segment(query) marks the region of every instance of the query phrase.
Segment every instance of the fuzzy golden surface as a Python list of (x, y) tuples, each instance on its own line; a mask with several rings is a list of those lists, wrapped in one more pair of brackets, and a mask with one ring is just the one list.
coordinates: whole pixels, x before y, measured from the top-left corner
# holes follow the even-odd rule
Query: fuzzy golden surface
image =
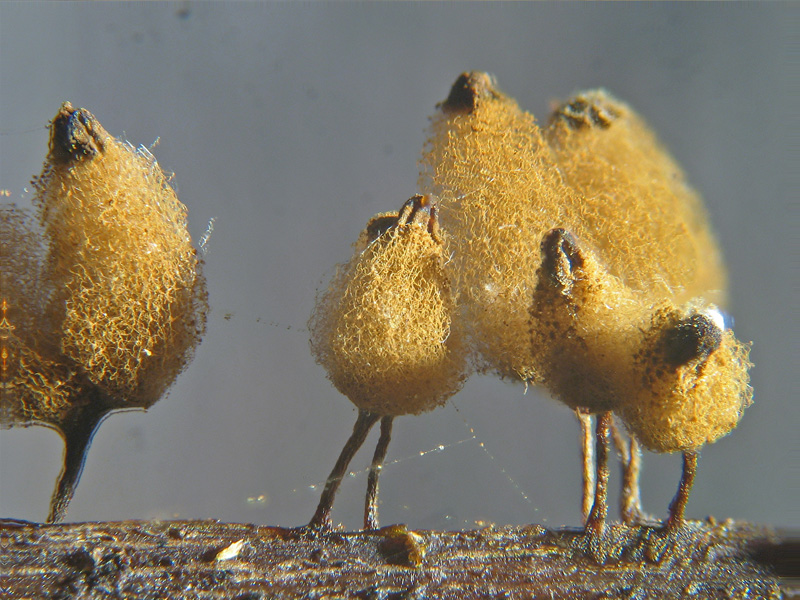
[(355, 253), (349, 262), (339, 267), (328, 288), (319, 298), (310, 322), (312, 351), (318, 362), (325, 367), (333, 384), (359, 408), (380, 415), (418, 414), (441, 405), (459, 389), (465, 376), (464, 341), (454, 316), (454, 305), (448, 276), (444, 271), (445, 251), (439, 235), (417, 219), (404, 222), (396, 212), (393, 219), (384, 213), (373, 218), (357, 244)]

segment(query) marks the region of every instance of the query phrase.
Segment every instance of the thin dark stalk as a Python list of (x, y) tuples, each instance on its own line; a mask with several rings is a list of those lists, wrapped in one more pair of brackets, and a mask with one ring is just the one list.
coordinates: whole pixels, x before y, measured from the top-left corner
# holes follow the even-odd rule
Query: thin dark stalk
[(581, 439), (583, 479), (582, 500), (581, 508), (584, 522), (588, 520), (594, 500), (595, 476), (594, 449), (594, 436), (592, 430), (592, 419), (591, 414), (583, 409), (579, 408), (575, 412), (580, 424), (581, 430)]
[(586, 522), (586, 529), (598, 536), (603, 534), (607, 513), (607, 493), (609, 474), (608, 457), (609, 453), (610, 431), (612, 412), (605, 412), (597, 415), (596, 432), (597, 443), (596, 458), (596, 482), (594, 502), (589, 517)]
[(47, 523), (57, 523), (64, 519), (70, 502), (73, 497), (81, 476), (92, 440), (100, 424), (109, 413), (111, 409), (106, 406), (97, 407), (96, 402), (92, 402), (75, 410), (68, 420), (57, 428), (64, 440), (65, 446), (63, 465), (52, 496)]
[(683, 459), (682, 474), (679, 486), (676, 494), (669, 506), (669, 517), (667, 523), (667, 529), (674, 530), (683, 525), (685, 510), (693, 484), (697, 468), (698, 453), (695, 451), (683, 451)]
[(309, 528), (330, 529), (332, 524), (330, 515), (336, 493), (352, 459), (363, 444), (370, 430), (380, 417), (367, 411), (359, 410), (357, 419), (350, 437), (343, 448), (336, 463), (327, 480), (316, 511), (309, 524)]
[(620, 515), (622, 522), (628, 525), (633, 525), (644, 522), (645, 518), (641, 505), (640, 488), (641, 452), (640, 445), (634, 436), (630, 435), (626, 437), (623, 432), (621, 426), (617, 420), (613, 420), (611, 425), (614, 444), (621, 457), (623, 482), (622, 483), (622, 492), (620, 498)]
[(391, 438), (392, 427), (394, 416), (384, 416), (381, 420), (381, 431), (379, 440), (375, 450), (368, 477), (368, 482), (365, 502), (364, 525), (366, 531), (379, 529), (378, 508), (378, 494), (379, 476), (384, 463)]

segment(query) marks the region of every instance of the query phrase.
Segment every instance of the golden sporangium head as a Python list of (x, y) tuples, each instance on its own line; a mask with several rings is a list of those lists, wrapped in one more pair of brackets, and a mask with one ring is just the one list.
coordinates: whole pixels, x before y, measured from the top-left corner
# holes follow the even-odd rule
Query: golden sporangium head
[[(656, 452), (693, 452), (733, 430), (752, 399), (752, 390), (748, 384), (749, 346), (736, 340), (732, 331), (726, 330), (718, 308), (700, 301), (680, 306), (666, 299), (654, 307), (643, 294), (634, 293), (600, 264), (594, 254), (562, 228), (547, 233), (542, 243), (542, 260), (530, 312), (532, 345), (545, 384), (554, 396), (576, 410), (598, 414), (598, 440), (606, 445), (611, 411), (619, 415), (633, 436), (647, 448)], [(669, 522), (676, 526), (681, 520), (697, 458), (693, 454), (685, 459), (682, 492), (673, 503)], [(606, 467), (599, 462), (608, 452), (604, 447), (598, 454), (598, 491), (588, 525), (603, 528)]]
[(478, 369), (514, 379), (535, 382), (539, 376), (531, 353), (528, 332), (528, 309), (535, 284), (535, 267), (538, 263), (541, 236), (580, 205), (575, 193), (562, 182), (554, 157), (532, 115), (521, 110), (515, 101), (500, 92), (492, 77), (475, 72), (462, 74), (453, 86), (450, 95), (433, 117), (421, 167), (420, 185), (440, 197), (441, 226), (448, 232), (448, 253), (452, 255), (451, 271), (469, 335), (475, 346)]
[(319, 297), (309, 324), (312, 353), (325, 368), (333, 385), (359, 408), (359, 417), (356, 428), (328, 482), (312, 525), (328, 526), (333, 498), (343, 471), (373, 424), (383, 416), (382, 433), (371, 474), (374, 486), (368, 494), (365, 528), (377, 527), (374, 495), (377, 489), (377, 474), (388, 444), (392, 420), (395, 416), (422, 413), (441, 405), (460, 388), (466, 376), (465, 345), (455, 314), (455, 305), (448, 276), (444, 268), (446, 257), (443, 238), (439, 229), (437, 204), (430, 197), (418, 195), (407, 201), (398, 213), (384, 213), (372, 218), (356, 244), (356, 251), (349, 262), (339, 267), (327, 290)]
[(1, 211), (4, 247), (8, 228), (12, 259), (3, 261), (3, 292), (13, 333), (2, 340), (5, 353), (3, 383), (4, 425), (44, 424), (58, 430), (65, 440), (64, 466), (52, 500), (49, 521), (62, 520), (76, 487), (90, 443), (99, 423), (113, 410), (148, 407), (158, 400), (188, 362), (205, 328), (206, 300), (205, 282), (186, 225), (186, 210), (151, 153), (113, 138), (89, 111), (64, 103), (51, 123), (49, 152), (41, 174), (34, 181), (41, 230), (31, 228), (29, 222), (10, 211)]
[[(461, 75), (433, 118), (421, 165), (420, 187), (439, 195), (442, 226), (447, 230), (454, 285), (482, 370), (545, 385), (570, 407), (603, 415), (598, 422), (598, 440), (607, 442), (611, 409), (625, 419), (631, 432), (652, 450), (690, 452), (734, 427), (749, 399), (747, 346), (735, 341), (732, 333), (721, 333), (719, 347), (704, 339), (698, 342), (704, 354), (678, 366), (684, 355), (694, 354), (687, 329), (702, 329), (698, 315), (723, 305), (727, 294), (724, 265), (699, 195), (690, 187), (678, 165), (635, 111), (603, 90), (581, 92), (558, 107), (544, 129), (499, 90), (492, 77), (478, 72)], [(713, 387), (731, 409), (717, 422), (704, 407), (717, 406), (703, 387)], [(688, 492), (672, 508), (670, 523), (678, 524)], [(693, 459), (687, 455), (682, 490), (688, 490)], [(663, 312), (680, 315), (673, 333)], [(601, 509), (589, 520), (602, 529)], [(652, 428), (646, 427), (647, 414), (652, 415)]]

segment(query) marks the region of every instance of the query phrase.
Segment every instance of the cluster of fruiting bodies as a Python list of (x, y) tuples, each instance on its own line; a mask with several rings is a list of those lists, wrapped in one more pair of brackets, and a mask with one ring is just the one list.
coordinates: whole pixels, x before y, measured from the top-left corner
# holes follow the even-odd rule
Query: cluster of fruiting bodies
[[(578, 414), (584, 431), (584, 513), (589, 531), (601, 532), (606, 516), (609, 440), (616, 416), (630, 432), (630, 446), (619, 443), (625, 467), (623, 519), (638, 520), (638, 443), (655, 452), (684, 452), (684, 471), (667, 526), (680, 526), (693, 477), (698, 449), (734, 429), (750, 401), (748, 348), (724, 325), (725, 269), (699, 197), (641, 119), (627, 106), (601, 90), (579, 94), (558, 108), (543, 128), (482, 73), (464, 73), (438, 108), (424, 152), (420, 186), (427, 194), (411, 197), (399, 211), (373, 216), (357, 242), (352, 259), (340, 267), (318, 301), (310, 322), (312, 351), (333, 382), (360, 410), (354, 429), (326, 483), (311, 528), (328, 529), (334, 497), (349, 464), (377, 420), (382, 429), (369, 473), (364, 528), (377, 529), (378, 476), (387, 452), (394, 416), (426, 412), (446, 403), (474, 370), (545, 387)], [(160, 398), (189, 359), (204, 329), (207, 306), (204, 279), (186, 227), (186, 211), (151, 154), (111, 137), (88, 111), (64, 104), (51, 124), (49, 153), (42, 174), (34, 181), (38, 219), (11, 204), (0, 209), (0, 426), (43, 424), (58, 430), (65, 440), (64, 468), (57, 483), (48, 520), (60, 521), (75, 490), (92, 437), (102, 419), (114, 410), (149, 407)], [(590, 415), (597, 415), (597, 465), (593, 466)]]
[[(461, 75), (435, 114), (423, 155), (420, 186), (426, 193), (409, 199), (399, 212), (374, 216), (359, 238), (351, 261), (339, 267), (328, 289), (319, 296), (310, 324), (312, 350), (336, 387), (360, 409), (355, 428), (326, 484), (311, 526), (329, 528), (334, 495), (349, 463), (374, 424), (381, 419), (381, 434), (369, 473), (364, 527), (377, 528), (377, 485), (395, 416), (431, 411), (457, 392), (471, 372), (478, 371), (543, 386), (579, 415), (584, 430), (584, 507), (587, 529), (600, 533), (605, 521), (610, 437), (615, 415), (631, 435), (625, 462), (624, 520), (631, 522), (641, 518), (638, 503), (638, 443), (655, 452), (684, 452), (684, 471), (666, 526), (679, 526), (695, 472), (697, 450), (734, 429), (752, 398), (748, 375), (750, 346), (737, 340), (720, 313), (726, 297), (726, 272), (700, 200), (676, 164), (637, 114), (603, 90), (581, 93), (557, 108), (544, 128), (499, 91), (489, 75), (474, 72)], [(597, 464), (594, 472), (589, 416), (597, 414)]]
[(52, 499), (48, 521), (61, 520), (75, 491), (91, 440), (101, 421), (112, 411), (135, 408), (146, 409), (158, 400), (186, 365), (205, 328), (206, 302), (205, 284), (186, 224), (186, 210), (150, 152), (113, 138), (90, 112), (64, 104), (51, 123), (48, 155), (41, 175), (34, 179), (36, 218), (15, 205), (0, 206), (0, 301), (3, 309), (0, 324), (0, 423), (3, 427), (42, 424), (56, 429), (65, 439), (64, 465)]

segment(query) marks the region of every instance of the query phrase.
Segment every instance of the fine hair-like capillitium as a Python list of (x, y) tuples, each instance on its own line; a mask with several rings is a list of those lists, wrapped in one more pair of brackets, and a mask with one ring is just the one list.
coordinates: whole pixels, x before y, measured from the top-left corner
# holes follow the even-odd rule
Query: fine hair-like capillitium
[(351, 435), (343, 447), (323, 489), (316, 511), (308, 526), (313, 529), (331, 528), (331, 512), (338, 487), (351, 460), (363, 443), (373, 425), (380, 419), (381, 431), (369, 472), (365, 500), (364, 529), (378, 529), (378, 482), (390, 441), (393, 421), (396, 416), (426, 412), (443, 404), (458, 391), (467, 375), (466, 349), (447, 270), (443, 234), (440, 230), (435, 199), (421, 194), (408, 199), (398, 213), (383, 213), (371, 218), (355, 245), (355, 253), (348, 263), (339, 266), (327, 290), (319, 296), (309, 324), (312, 351), (318, 363), (324, 366), (333, 385), (358, 407), (358, 416)]
[(186, 226), (186, 210), (150, 151), (113, 138), (88, 111), (65, 105), (53, 121), (49, 158), (35, 184), (38, 204), (49, 248), (45, 277), (55, 284), (56, 292), (51, 302), (51, 318), (60, 327), (62, 352), (82, 367), (91, 381), (108, 394), (133, 406), (146, 407), (157, 401), (187, 363), (205, 327), (206, 298), (201, 266)]
[(526, 381), (537, 381), (538, 374), (531, 354), (527, 320), (542, 234), (560, 221), (576, 219), (571, 214), (578, 202), (569, 200), (575, 193), (564, 184), (557, 170), (555, 159), (532, 115), (521, 110), (515, 102), (501, 93), (490, 76), (484, 73), (462, 73), (432, 120), (429, 137), (423, 152), (420, 185), (440, 197), (442, 227), (449, 232), (448, 250), (453, 256), (451, 266), (456, 290), (477, 356), (479, 369)]
[[(659, 452), (684, 451), (684, 471), (679, 492), (670, 508), (670, 525), (680, 524), (695, 470), (696, 449), (733, 429), (753, 396), (748, 383), (749, 349), (710, 317), (724, 307), (728, 289), (724, 264), (699, 195), (689, 186), (679, 166), (636, 113), (602, 89), (579, 93), (557, 108), (544, 129), (498, 90), (493, 79), (483, 72), (462, 73), (433, 118), (421, 165), (420, 187), (441, 195), (442, 223), (450, 231), (456, 289), (482, 369), (544, 385), (560, 400), (579, 411), (586, 436), (586, 413), (599, 413), (597, 439), (607, 446), (611, 409), (623, 418), (636, 440)], [(598, 455), (598, 497), (587, 523), (596, 531), (603, 530), (606, 470)], [(540, 255), (540, 243), (560, 239), (555, 263)], [(637, 475), (626, 466), (626, 476), (635, 488)], [(589, 455), (585, 446), (585, 475)]]
[(550, 118), (544, 134), (557, 159), (558, 167), (566, 182), (583, 198), (580, 220), (587, 226), (581, 229), (568, 222), (561, 223), (601, 257), (610, 273), (620, 278), (625, 285), (655, 303), (666, 297), (680, 304), (701, 297), (707, 302), (724, 306), (727, 296), (727, 278), (724, 263), (700, 196), (689, 184), (681, 168), (644, 121), (632, 108), (602, 88), (578, 93), (558, 107)]
[(0, 209), (3, 251), (0, 260), (2, 271), (0, 341), (2, 364), (0, 419), (3, 426), (46, 425), (58, 431), (65, 440), (64, 466), (52, 498), (48, 521), (61, 521), (77, 486), (92, 437), (105, 416), (118, 409), (148, 408), (162, 396), (189, 360), (205, 328), (207, 306), (205, 282), (186, 225), (186, 209), (177, 198), (169, 180), (149, 152), (113, 138), (90, 112), (64, 104), (51, 122), (49, 152), (41, 173), (34, 181), (38, 223), (14, 207)]
[(397, 416), (424, 412), (440, 406), (459, 389), (465, 377), (465, 344), (459, 323), (455, 318), (455, 306), (448, 274), (444, 268), (446, 256), (441, 232), (429, 230), (424, 222), (413, 219), (406, 223), (397, 223), (398, 213), (385, 213), (373, 217), (355, 245), (355, 253), (349, 262), (339, 266), (327, 289), (319, 298), (309, 324), (312, 352), (319, 363), (324, 366), (334, 386), (360, 408), (376, 414)]

